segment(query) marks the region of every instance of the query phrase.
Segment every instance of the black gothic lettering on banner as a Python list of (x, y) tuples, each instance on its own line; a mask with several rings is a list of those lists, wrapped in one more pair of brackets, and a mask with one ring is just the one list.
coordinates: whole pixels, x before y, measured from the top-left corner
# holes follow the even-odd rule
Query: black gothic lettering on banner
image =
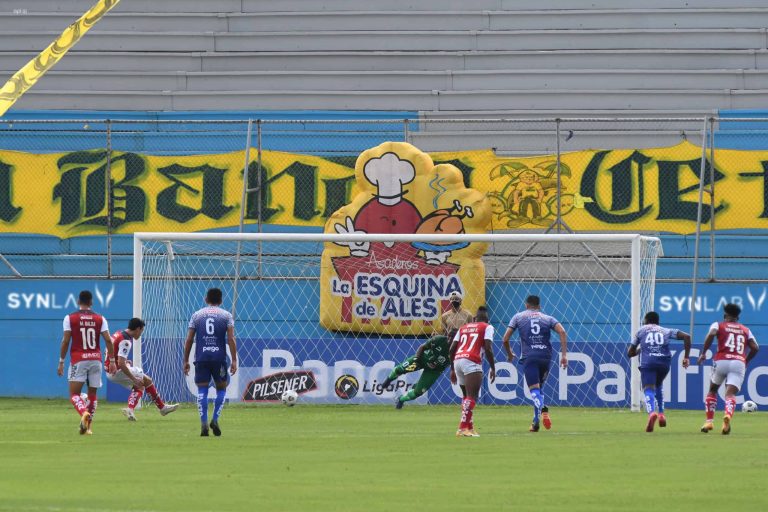
[[(585, 209), (595, 218), (605, 223), (616, 224), (630, 223), (646, 215), (651, 210), (651, 205), (645, 205), (644, 188), (643, 184), (644, 165), (649, 162), (649, 158), (636, 151), (626, 159), (606, 170), (612, 177), (611, 185), (612, 201), (608, 211), (603, 209), (597, 196), (597, 180), (602, 162), (611, 151), (600, 151), (594, 155), (584, 172), (581, 182), (580, 194), (585, 197), (594, 198), (593, 202), (585, 204)], [(638, 196), (637, 210), (630, 213), (618, 214), (612, 212), (624, 210), (631, 205), (633, 197), (633, 163), (637, 170)]]
[(0, 161), (0, 220), (7, 223), (12, 223), (23, 209), (13, 205), (13, 191), (11, 177), (13, 167)]
[[(227, 170), (204, 165), (193, 167), (188, 167), (177, 164), (157, 169), (159, 173), (174, 183), (160, 192), (157, 197), (157, 210), (159, 214), (167, 218), (184, 224), (200, 214), (215, 220), (221, 219), (235, 207), (224, 205), (224, 175)], [(196, 209), (179, 203), (179, 192), (181, 188), (195, 195), (202, 194), (201, 207)], [(186, 177), (191, 177), (200, 173), (203, 177), (202, 190), (198, 190), (180, 179)]]
[(738, 175), (743, 178), (762, 178), (763, 182), (763, 206), (762, 211), (758, 218), (768, 218), (768, 161), (760, 161), (763, 168), (763, 171), (753, 172), (742, 172)]
[[(144, 159), (139, 155), (132, 153), (125, 153), (112, 159), (112, 176), (114, 176), (114, 168), (122, 162), (125, 167), (125, 177), (116, 183), (111, 176), (112, 199), (112, 208), (107, 208), (106, 161), (107, 151), (82, 151), (66, 154), (57, 161), (57, 168), (62, 172), (59, 183), (53, 187), (53, 201), (60, 200), (60, 214), (59, 225), (90, 226), (105, 226), (109, 223), (112, 227), (118, 227), (128, 222), (143, 222), (146, 218), (146, 195), (141, 188), (130, 183), (144, 174), (146, 170)], [(83, 188), (83, 175), (86, 181)]]
[[(680, 189), (680, 176), (682, 172), (692, 172), (699, 181), (701, 174), (701, 158), (687, 161), (657, 161), (659, 172), (658, 180), (659, 204), (658, 220), (688, 220), (696, 223), (698, 212), (698, 201), (684, 201), (680, 199), (683, 195), (699, 189), (699, 183)], [(704, 180), (704, 186), (711, 184), (711, 169), (709, 161), (705, 161)], [(701, 223), (707, 223), (710, 219), (710, 208), (702, 208)], [(714, 173), (715, 183), (726, 176), (715, 168)], [(725, 207), (722, 203), (715, 207), (715, 213), (719, 212)]]

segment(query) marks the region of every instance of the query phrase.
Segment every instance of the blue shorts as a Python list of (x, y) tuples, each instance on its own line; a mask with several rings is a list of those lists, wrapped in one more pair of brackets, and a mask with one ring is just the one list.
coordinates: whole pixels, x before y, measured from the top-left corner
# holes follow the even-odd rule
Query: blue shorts
[(195, 383), (210, 383), (211, 379), (217, 384), (229, 381), (229, 375), (227, 369), (227, 363), (218, 361), (202, 361), (200, 362), (195, 362), (195, 372), (194, 379)]
[(529, 388), (534, 385), (538, 384), (542, 387), (547, 377), (551, 364), (551, 359), (540, 359), (527, 357), (522, 361), (524, 374), (526, 383)]
[(670, 366), (653, 366), (649, 367), (640, 367), (642, 387), (649, 386), (662, 387), (663, 382), (670, 370)]

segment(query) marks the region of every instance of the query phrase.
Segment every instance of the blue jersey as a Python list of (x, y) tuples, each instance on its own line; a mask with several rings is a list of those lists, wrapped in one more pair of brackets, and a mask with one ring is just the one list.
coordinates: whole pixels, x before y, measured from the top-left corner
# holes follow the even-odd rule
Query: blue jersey
[(552, 347), (550, 339), (552, 330), (559, 322), (553, 317), (545, 314), (537, 310), (525, 310), (514, 315), (509, 323), (508, 327), (519, 331), (522, 348), (521, 353), (521, 359), (529, 358), (540, 359), (551, 359), (552, 353)]
[(195, 330), (195, 362), (207, 361), (222, 362), (227, 360), (226, 348), (228, 328), (235, 326), (232, 314), (217, 306), (207, 306), (195, 312), (190, 319), (189, 328)]
[(638, 331), (632, 342), (633, 346), (640, 347), (640, 367), (647, 367), (670, 366), (671, 354), (669, 346), (670, 339), (677, 339), (679, 330), (667, 328), (654, 324), (645, 324)]

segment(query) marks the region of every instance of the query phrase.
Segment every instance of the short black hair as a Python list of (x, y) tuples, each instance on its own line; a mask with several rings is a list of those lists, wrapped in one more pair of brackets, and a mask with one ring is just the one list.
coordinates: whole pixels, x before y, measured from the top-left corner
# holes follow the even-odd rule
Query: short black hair
[(653, 311), (650, 311), (646, 313), (645, 318), (645, 323), (650, 324), (654, 324), (658, 325), (660, 322), (660, 318), (658, 313)]
[(474, 318), (476, 322), (483, 322), (488, 323), (489, 321), (489, 317), (488, 310), (486, 306), (479, 306), (476, 313), (475, 318)]
[(206, 303), (213, 305), (218, 305), (222, 304), (222, 300), (223, 294), (221, 289), (217, 288), (211, 288), (207, 290), (206, 299)]
[(93, 296), (91, 292), (88, 290), (84, 290), (79, 293), (78, 303), (82, 305), (86, 305), (87, 306), (92, 305), (93, 300)]
[(729, 303), (724, 306), (724, 313), (734, 318), (739, 318), (740, 314), (742, 310), (741, 309), (737, 304)]
[(529, 295), (526, 299), (526, 304), (535, 307), (539, 307), (540, 305), (540, 297), (536, 295)]
[(129, 320), (128, 325), (128, 329), (133, 330), (145, 327), (145, 322), (140, 318), (134, 317)]

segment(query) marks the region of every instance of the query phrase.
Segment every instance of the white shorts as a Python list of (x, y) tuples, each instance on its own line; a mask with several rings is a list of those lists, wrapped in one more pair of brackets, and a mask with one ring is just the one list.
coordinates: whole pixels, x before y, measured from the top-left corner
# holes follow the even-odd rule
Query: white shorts
[(79, 382), (83, 383), (87, 382), (88, 387), (95, 388), (100, 388), (102, 385), (101, 372), (102, 374), (102, 364), (100, 360), (91, 360), (87, 361), (81, 361), (74, 364), (70, 364), (68, 374), (68, 380), (71, 382)]
[(711, 382), (719, 387), (724, 381), (727, 385), (731, 385), (740, 389), (743, 383), (746, 368), (745, 363), (739, 360), (718, 360), (714, 362), (712, 375), (711, 376)]
[[(107, 374), (107, 379), (111, 382), (118, 384), (128, 389), (132, 389), (134, 387), (134, 383), (122, 370), (118, 369), (118, 371), (114, 374)], [(143, 380), (144, 376), (143, 370), (139, 367), (129, 366), (129, 368), (134, 377)]]
[(482, 373), (483, 369), (481, 364), (476, 363), (466, 358), (454, 360), (454, 368), (456, 375), (458, 384), (464, 386), (465, 376), (474, 373)]

